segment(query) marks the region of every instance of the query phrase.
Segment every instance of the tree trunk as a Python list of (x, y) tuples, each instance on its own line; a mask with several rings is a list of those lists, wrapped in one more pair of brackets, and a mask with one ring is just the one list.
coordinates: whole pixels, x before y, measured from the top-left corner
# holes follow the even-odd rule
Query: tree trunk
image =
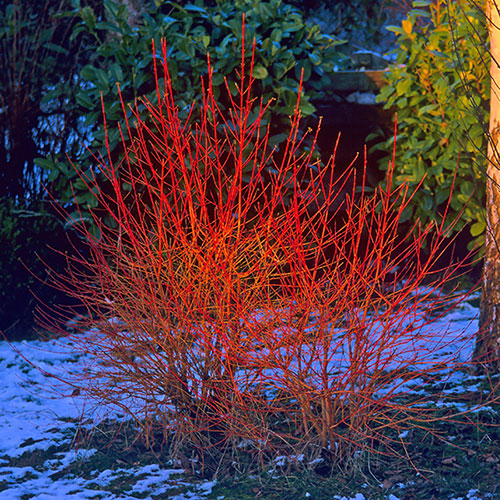
[(486, 219), (487, 223), (485, 247), (479, 327), (479, 331), (475, 349), (475, 354), (483, 364), (488, 366), (490, 370), (500, 371), (500, 168), (500, 32), (500, 4), (495, 0), (488, 0), (487, 14), (489, 26), (491, 61), (490, 73), (491, 79), (491, 92), (488, 153)]

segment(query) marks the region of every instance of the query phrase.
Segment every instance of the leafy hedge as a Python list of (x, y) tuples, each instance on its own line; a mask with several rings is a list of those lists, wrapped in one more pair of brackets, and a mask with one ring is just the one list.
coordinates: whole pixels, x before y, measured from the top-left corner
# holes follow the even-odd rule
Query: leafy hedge
[[(165, 39), (168, 47), (167, 56), (177, 101), (183, 118), (187, 116), (192, 104), (200, 97), (202, 88), (201, 77), (207, 75), (207, 52), (214, 72), (213, 83), (222, 110), (229, 105), (223, 91), (227, 76), (233, 96), (236, 89), (234, 85), (239, 66), (238, 55), (241, 49), (242, 16), (244, 12), (246, 26), (245, 39), (248, 44), (255, 37), (256, 49), (253, 76), (257, 79), (256, 92), (265, 101), (275, 98), (263, 118), (262, 127), (270, 126), (269, 145), (278, 147), (286, 138), (282, 131), (289, 125), (289, 116), (293, 114), (300, 78), (303, 71), (304, 86), (299, 109), (304, 118), (316, 112), (310, 98), (324, 95), (330, 84), (329, 74), (346, 59), (336, 48), (341, 42), (321, 33), (317, 26), (305, 22), (299, 10), (279, 0), (260, 1), (254, 0), (225, 0), (217, 2), (216, 6), (205, 5), (201, 0), (182, 6), (170, 1), (156, 1), (156, 6), (144, 15), (142, 24), (131, 28), (126, 7), (110, 0), (104, 0), (105, 18), (98, 18), (90, 7), (79, 7), (65, 15), (79, 18), (81, 22), (75, 29), (74, 36), (86, 31), (95, 38), (97, 48), (94, 61), (81, 71), (84, 82), (76, 98), (82, 109), (86, 124), (93, 132), (92, 148), (105, 157), (106, 153), (102, 116), (101, 97), (107, 118), (109, 149), (114, 160), (119, 160), (120, 133), (117, 124), (122, 121), (118, 85), (125, 101), (138, 106), (139, 115), (145, 111), (144, 99), (155, 103), (157, 98), (154, 86), (154, 71), (151, 56), (151, 39), (159, 46), (160, 39)], [(85, 184), (84, 178), (92, 178), (94, 160), (88, 151), (76, 160), (85, 177), (80, 179), (71, 164), (63, 158), (46, 158), (39, 160), (39, 165), (50, 172), (50, 180), (63, 201), (73, 201), (73, 193), (80, 206), (95, 207), (96, 199)], [(132, 113), (129, 108), (126, 119), (131, 119)]]
[[(422, 182), (422, 186), (404, 215), (403, 220), (437, 220), (447, 202), (455, 173), (456, 177), (449, 218), (455, 217), (464, 209), (464, 213), (456, 227), (457, 232), (470, 223), (470, 234), (480, 241), (485, 231), (484, 209), (485, 195), (484, 171), (486, 164), (485, 152), (487, 143), (484, 126), (488, 119), (489, 85), (489, 55), (484, 46), (488, 37), (485, 19), (476, 2), (469, 0), (457, 2), (419, 0), (413, 2), (413, 8), (400, 27), (390, 27), (397, 34), (399, 47), (394, 51), (397, 57), (387, 74), (387, 83), (376, 99), (396, 111), (398, 120), (395, 183), (399, 185), (406, 180), (414, 186)], [(376, 147), (388, 151), (388, 156), (381, 160), (380, 167), (385, 169), (392, 154), (393, 138), (391, 137)]]

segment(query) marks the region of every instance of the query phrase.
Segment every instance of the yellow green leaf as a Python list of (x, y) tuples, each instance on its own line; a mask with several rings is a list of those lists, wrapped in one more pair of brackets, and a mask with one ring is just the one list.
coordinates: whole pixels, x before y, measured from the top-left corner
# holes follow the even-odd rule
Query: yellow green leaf
[(402, 28), (404, 32), (408, 35), (411, 35), (412, 31), (412, 23), (410, 19), (404, 19), (402, 22)]
[(268, 75), (268, 71), (264, 66), (260, 65), (256, 65), (253, 69), (252, 76), (257, 79), (261, 79), (259, 80), (265, 79)]

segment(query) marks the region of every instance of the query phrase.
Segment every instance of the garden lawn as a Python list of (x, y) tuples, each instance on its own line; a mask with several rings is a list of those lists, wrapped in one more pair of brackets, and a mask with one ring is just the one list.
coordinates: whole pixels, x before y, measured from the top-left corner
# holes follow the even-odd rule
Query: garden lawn
[[(151, 451), (133, 440), (132, 424), (115, 412), (105, 414), (95, 409), (83, 419), (79, 418), (87, 403), (76, 394), (62, 398), (63, 386), (56, 378), (44, 376), (43, 371), (62, 374), (78, 372), (83, 366), (81, 356), (71, 352), (71, 342), (66, 342), (68, 349), (62, 352), (61, 342), (34, 340), (13, 343), (15, 350), (6, 342), (0, 342), (0, 372), (2, 379), (0, 394), (0, 500), (31, 499), (125, 499), (131, 498), (162, 499), (250, 499), (254, 498), (330, 500), (343, 499), (368, 500), (374, 499), (403, 500), (477, 499), (500, 498), (500, 440), (498, 408), (484, 408), (475, 412), (474, 407), (489, 387), (484, 377), (473, 376), (465, 370), (448, 377), (444, 371), (441, 380), (414, 390), (440, 393), (434, 404), (445, 407), (454, 405), (459, 411), (472, 410), (469, 416), (477, 425), (440, 423), (442, 440), (416, 429), (409, 431), (405, 437), (407, 448), (416, 468), (399, 457), (360, 454), (360, 464), (344, 475), (341, 471), (325, 478), (315, 470), (286, 469), (286, 460), (277, 457), (266, 472), (256, 476), (220, 474), (216, 480), (200, 478), (195, 463), (190, 471), (186, 470), (186, 457), (169, 458), (165, 451)], [(477, 328), (477, 295), (472, 295), (468, 301), (433, 325), (438, 336), (444, 332), (473, 331)], [(473, 345), (463, 345), (457, 340), (456, 350), (464, 361), (471, 356)], [(450, 401), (443, 401), (442, 393), (450, 395)]]

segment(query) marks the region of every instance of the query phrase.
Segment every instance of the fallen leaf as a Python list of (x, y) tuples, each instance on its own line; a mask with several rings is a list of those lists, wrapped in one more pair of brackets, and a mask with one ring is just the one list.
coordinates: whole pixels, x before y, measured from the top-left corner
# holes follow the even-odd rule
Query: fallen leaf
[(395, 483), (400, 482), (404, 482), (405, 478), (403, 475), (397, 474), (396, 475), (389, 477), (388, 480), (394, 484)]

